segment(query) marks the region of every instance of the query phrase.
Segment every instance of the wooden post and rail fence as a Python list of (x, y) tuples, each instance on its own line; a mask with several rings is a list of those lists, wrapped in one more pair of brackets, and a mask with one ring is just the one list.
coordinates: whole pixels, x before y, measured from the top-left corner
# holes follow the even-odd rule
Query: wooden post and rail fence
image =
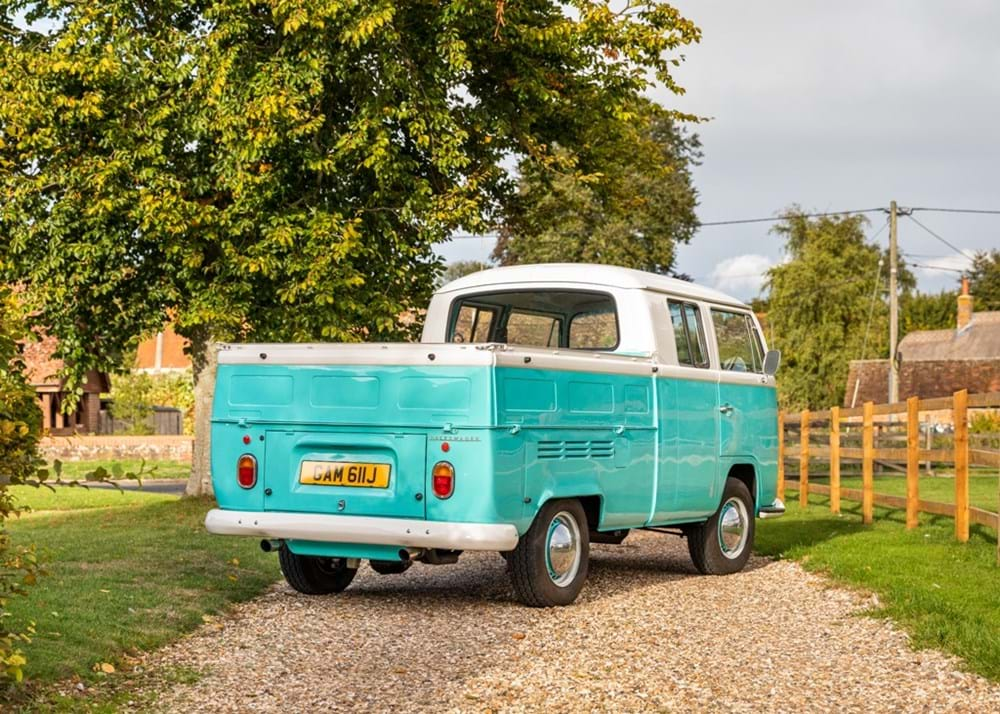
[[(863, 523), (873, 523), (875, 505), (896, 509), (905, 509), (907, 530), (918, 527), (920, 512), (954, 518), (955, 538), (961, 542), (968, 542), (971, 523), (979, 524), (998, 531), (997, 559), (1000, 565), (1000, 488), (998, 485), (997, 512), (972, 506), (969, 497), (969, 466), (1000, 467), (1000, 449), (970, 448), (968, 409), (973, 408), (1000, 408), (1000, 392), (970, 395), (964, 389), (949, 397), (922, 400), (916, 397), (894, 404), (876, 404), (869, 402), (858, 408), (833, 407), (829, 410), (797, 413), (778, 412), (778, 496), (783, 499), (786, 485), (786, 459), (794, 460), (785, 441), (786, 429), (798, 426), (798, 490), (800, 506), (807, 507), (811, 493), (828, 494), (831, 512), (840, 513), (842, 499), (861, 502)], [(920, 495), (920, 463), (951, 464), (954, 468), (954, 503), (921, 500)], [(928, 412), (950, 412), (954, 435), (952, 448), (921, 448), (920, 414)], [(875, 465), (905, 463), (906, 496), (875, 493)], [(877, 417), (889, 418), (888, 426), (906, 426), (906, 448), (876, 448), (875, 431), (888, 425), (876, 422)], [(861, 490), (841, 488), (841, 466), (843, 461), (861, 462)], [(829, 461), (829, 485), (810, 483), (810, 460)], [(811, 429), (828, 425), (829, 445), (810, 443)], [(844, 429), (861, 433), (861, 448), (848, 448), (843, 445)]]

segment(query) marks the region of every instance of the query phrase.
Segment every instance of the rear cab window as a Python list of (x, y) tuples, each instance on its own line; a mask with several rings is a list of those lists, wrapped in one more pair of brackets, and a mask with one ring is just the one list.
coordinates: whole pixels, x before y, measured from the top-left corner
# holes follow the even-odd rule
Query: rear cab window
[(756, 373), (763, 373), (763, 350), (759, 335), (749, 314), (712, 307), (711, 312), (718, 350), (720, 368), (724, 371)]
[(574, 290), (534, 290), (493, 292), (464, 296), (453, 303), (449, 324), (448, 341), (455, 343), (485, 343), (496, 342), (523, 346), (612, 351), (619, 345), (619, 322), (614, 298), (605, 293)]

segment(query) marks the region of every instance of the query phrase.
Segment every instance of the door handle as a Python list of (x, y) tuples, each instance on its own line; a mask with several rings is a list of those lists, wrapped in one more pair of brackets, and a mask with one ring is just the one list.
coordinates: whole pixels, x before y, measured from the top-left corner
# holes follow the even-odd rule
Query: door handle
[(719, 409), (720, 412), (725, 415), (730, 415), (734, 411), (734, 407), (729, 404), (723, 404)]

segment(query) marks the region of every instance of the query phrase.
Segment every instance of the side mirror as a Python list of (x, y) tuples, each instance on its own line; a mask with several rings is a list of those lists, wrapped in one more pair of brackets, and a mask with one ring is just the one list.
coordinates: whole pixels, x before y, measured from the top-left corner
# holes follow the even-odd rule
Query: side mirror
[(779, 350), (772, 349), (767, 351), (764, 359), (763, 368), (764, 373), (769, 376), (774, 376), (776, 373), (780, 364), (781, 354)]

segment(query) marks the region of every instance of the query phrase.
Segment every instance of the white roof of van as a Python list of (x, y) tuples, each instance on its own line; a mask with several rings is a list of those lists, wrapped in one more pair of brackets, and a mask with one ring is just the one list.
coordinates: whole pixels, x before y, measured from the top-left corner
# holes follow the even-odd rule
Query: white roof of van
[(690, 297), (694, 299), (731, 305), (746, 307), (744, 302), (721, 292), (686, 281), (633, 269), (599, 264), (552, 263), (548, 264), (518, 265), (503, 267), (473, 273), (442, 286), (437, 293), (448, 293), (480, 288), (506, 286), (522, 283), (561, 283), (583, 285), (590, 287), (612, 287), (628, 289), (644, 289)]

